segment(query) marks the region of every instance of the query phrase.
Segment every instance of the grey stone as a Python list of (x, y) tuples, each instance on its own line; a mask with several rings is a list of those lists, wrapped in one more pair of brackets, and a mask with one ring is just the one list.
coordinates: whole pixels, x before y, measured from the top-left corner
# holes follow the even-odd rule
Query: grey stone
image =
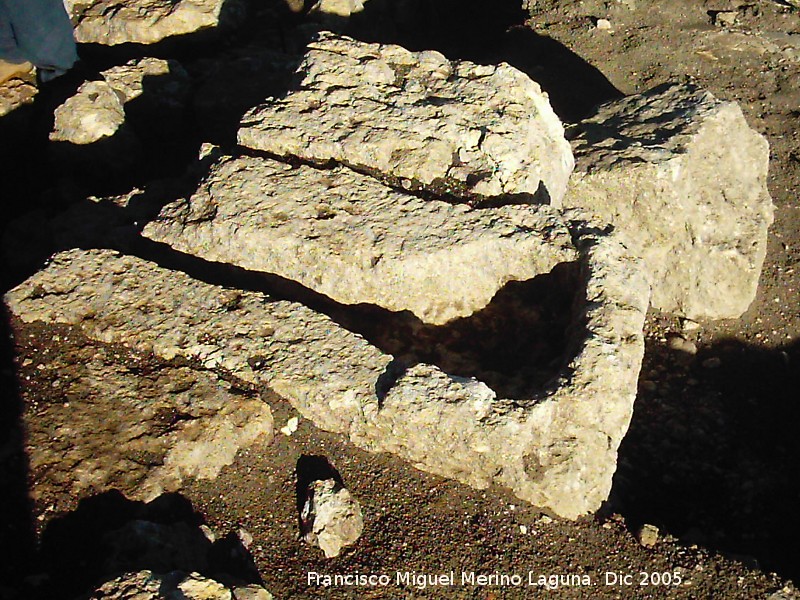
[[(122, 3), (111, 0), (64, 0), (65, 7), (75, 25), (74, 34), (77, 42), (110, 45), (129, 43), (151, 44), (169, 37), (188, 34), (219, 27), (226, 17), (236, 19), (236, 3), (231, 0), (134, 0)], [(227, 14), (223, 15), (223, 6)]]
[(469, 199), (501, 198), (549, 200), (554, 206), (560, 203), (574, 162), (560, 122), (550, 106), (547, 95), (523, 73), (504, 63), (496, 66), (482, 66), (463, 61), (450, 61), (436, 51), (411, 52), (398, 46), (360, 43), (348, 38), (324, 34), (312, 44), (298, 70), (299, 84), (282, 98), (270, 98), (244, 115), (238, 136), (241, 145), (283, 157), (293, 157), (324, 164), (334, 161), (377, 176), (391, 184)]
[(212, 375), (183, 367), (166, 367), (145, 378), (98, 355), (85, 365), (80, 376), (65, 381), (60, 389), (70, 401), (63, 405), (53, 404), (49, 413), (59, 425), (53, 430), (32, 422), (28, 432), (28, 452), (31, 468), (43, 474), (31, 492), (35, 498), (51, 484), (62, 486), (75, 496), (80, 497), (120, 488), (132, 499), (150, 501), (162, 493), (180, 490), (187, 479), (214, 480), (225, 465), (230, 465), (241, 448), (270, 442), (273, 435), (273, 420), (269, 406), (259, 399), (232, 393)]
[(306, 499), (301, 512), (301, 522), (303, 526), (303, 538), (307, 543), (319, 546), (328, 559), (339, 555), (343, 547), (354, 544), (362, 534), (364, 525), (360, 504), (345, 487), (333, 479), (312, 481), (306, 491)]
[(563, 206), (586, 208), (613, 225), (635, 252), (640, 253), (652, 274), (652, 303), (655, 308), (693, 318), (738, 318), (754, 299), (766, 249), (767, 230), (773, 219), (773, 205), (766, 186), (769, 150), (766, 138), (749, 128), (738, 104), (720, 101), (710, 94), (689, 85), (668, 85), (601, 106), (595, 115), (579, 124), (580, 134), (572, 141), (577, 164)]
[(575, 284), (569, 359), (552, 384), (523, 399), (495, 398), (476, 382), (452, 378), (436, 367), (422, 363), (407, 369), (379, 399), (378, 387), (393, 360), (359, 336), (299, 304), (272, 299), (260, 293), (234, 291), (198, 281), (139, 259), (106, 251), (70, 251), (56, 255), (48, 267), (8, 293), (5, 298), (9, 310), (23, 320), (74, 324), (92, 338), (124, 344), (165, 357), (187, 356), (210, 368), (219, 367), (245, 380), (266, 385), (291, 401), (299, 413), (323, 429), (343, 433), (363, 449), (396, 453), (418, 467), (483, 489), (493, 484), (509, 487), (518, 497), (570, 519), (597, 509), (610, 491), (617, 449), (630, 421), (643, 351), (643, 327), (649, 288), (639, 263), (617, 239), (584, 222), (581, 214), (568, 215), (579, 254), (580, 276)]
[(216, 164), (191, 200), (180, 200), (165, 207), (158, 220), (145, 226), (144, 236), (168, 244), (177, 250), (213, 261), (280, 275), (345, 304), (371, 303), (393, 311), (409, 310), (426, 323), (442, 324), (459, 317), (466, 317), (485, 307), (506, 282), (528, 280), (550, 271), (558, 264), (576, 260), (577, 254), (566, 226), (550, 207), (505, 206), (490, 211), (438, 201), (427, 201), (394, 190), (365, 175), (340, 167), (326, 171), (305, 166), (295, 167), (267, 159), (225, 157)]

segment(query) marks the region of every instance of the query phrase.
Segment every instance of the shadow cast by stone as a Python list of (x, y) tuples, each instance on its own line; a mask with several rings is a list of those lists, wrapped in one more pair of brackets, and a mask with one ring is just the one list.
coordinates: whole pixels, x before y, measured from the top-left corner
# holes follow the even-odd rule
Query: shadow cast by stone
[(797, 505), (800, 483), (792, 474), (800, 458), (800, 441), (795, 430), (800, 414), (796, 393), (800, 386), (800, 346), (796, 343), (770, 349), (723, 339), (689, 359), (662, 346), (651, 344), (647, 349), (642, 378), (649, 378), (656, 386), (641, 387), (630, 428), (619, 450), (619, 464), (611, 497), (613, 508), (622, 513), (633, 528), (643, 523), (654, 524), (687, 543), (697, 543), (745, 561), (751, 566), (772, 570), (796, 580), (800, 577), (800, 553), (796, 542), (800, 533)]

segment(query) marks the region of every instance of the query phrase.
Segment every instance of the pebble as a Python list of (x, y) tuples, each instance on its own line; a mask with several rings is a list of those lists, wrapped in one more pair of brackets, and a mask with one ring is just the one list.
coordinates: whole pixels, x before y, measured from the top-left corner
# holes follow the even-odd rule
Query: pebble
[(596, 24), (596, 29), (603, 31), (610, 31), (612, 28), (611, 22), (607, 19), (601, 19), (597, 19)]
[(706, 359), (702, 362), (702, 366), (707, 369), (715, 369), (720, 367), (722, 363), (721, 359), (718, 357), (711, 357)]
[(521, 525), (519, 526), (520, 532), (524, 535), (526, 535), (528, 533), (528, 529), (525, 525)]
[(637, 536), (639, 542), (643, 547), (650, 548), (654, 547), (658, 543), (659, 535), (659, 530), (656, 526), (649, 524), (645, 524), (640, 529)]
[(673, 335), (668, 337), (668, 347), (673, 350), (685, 353), (691, 355), (695, 355), (697, 352), (697, 346), (692, 342), (679, 335)]
[(280, 429), (280, 432), (287, 436), (291, 436), (295, 432), (297, 431), (299, 424), (299, 417), (291, 417), (287, 422), (285, 426)]

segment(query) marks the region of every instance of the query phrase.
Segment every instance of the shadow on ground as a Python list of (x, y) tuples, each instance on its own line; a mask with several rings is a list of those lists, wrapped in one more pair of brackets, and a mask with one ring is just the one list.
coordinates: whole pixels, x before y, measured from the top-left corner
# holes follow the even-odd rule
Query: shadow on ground
[[(800, 480), (797, 476), (800, 452), (798, 391), (800, 387), (800, 344), (794, 343), (778, 349), (766, 349), (727, 339), (701, 351), (693, 360), (661, 346), (648, 346), (642, 376), (656, 383), (656, 389), (640, 389), (631, 426), (620, 450), (612, 497), (613, 508), (625, 516), (634, 528), (645, 522), (654, 524), (685, 542), (707, 547), (800, 581), (800, 516)], [(721, 361), (715, 369), (702, 364), (715, 364), (717, 357)]]

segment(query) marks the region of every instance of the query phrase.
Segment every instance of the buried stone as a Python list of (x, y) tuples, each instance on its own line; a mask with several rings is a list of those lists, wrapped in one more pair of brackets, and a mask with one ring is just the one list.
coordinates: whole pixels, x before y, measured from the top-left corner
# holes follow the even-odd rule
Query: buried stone
[[(571, 519), (597, 509), (610, 491), (618, 446), (630, 422), (643, 350), (642, 330), (649, 287), (638, 263), (614, 237), (572, 224), (581, 273), (573, 293), (572, 321), (565, 344), (573, 350), (552, 383), (522, 399), (499, 398), (480, 382), (452, 377), (434, 365), (422, 363), (407, 367), (378, 397), (377, 386), (393, 358), (325, 316), (298, 303), (276, 300), (262, 293), (236, 291), (201, 282), (140, 259), (102, 250), (65, 252), (55, 256), (48, 267), (5, 295), (9, 310), (23, 320), (75, 324), (90, 338), (126, 344), (168, 358), (182, 355), (199, 361), (209, 368), (221, 368), (244, 380), (267, 385), (288, 399), (302, 415), (323, 429), (346, 434), (354, 444), (371, 451), (389, 451), (424, 469), (483, 489), (494, 483), (511, 489), (518, 497)], [(263, 367), (252, 370), (257, 360)]]
[(143, 234), (150, 239), (166, 243), (177, 250), (208, 260), (281, 276), (345, 304), (369, 303), (394, 311), (410, 311), (424, 322), (438, 325), (483, 309), (507, 282), (532, 279), (578, 257), (569, 233), (558, 215), (547, 207), (504, 206), (488, 211), (433, 200), (427, 201), (392, 189), (369, 177), (342, 167), (324, 170), (303, 166), (294, 168), (276, 161), (254, 157), (224, 157), (217, 162), (192, 198), (166, 205), (157, 220), (146, 225)]
[(269, 98), (243, 116), (237, 139), (242, 146), (286, 158), (292, 157), (318, 164), (339, 163), (375, 176), (392, 185), (409, 189), (422, 189), (439, 196), (479, 202), (504, 203), (544, 202), (559, 206), (574, 162), (561, 122), (551, 108), (547, 94), (525, 74), (504, 63), (494, 66), (449, 60), (435, 51), (411, 52), (399, 46), (364, 43), (323, 32), (311, 45), (298, 70), (298, 85), (282, 98)]

